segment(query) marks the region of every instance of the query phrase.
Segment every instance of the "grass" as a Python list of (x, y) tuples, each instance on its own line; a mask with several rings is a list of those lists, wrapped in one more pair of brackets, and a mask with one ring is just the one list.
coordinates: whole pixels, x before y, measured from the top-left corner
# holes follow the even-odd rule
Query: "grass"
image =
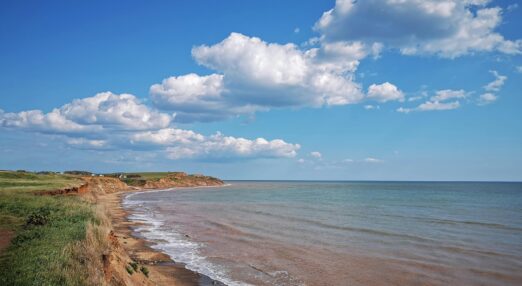
[(136, 173), (117, 173), (105, 174), (105, 176), (115, 177), (119, 177), (120, 174), (126, 176), (126, 178), (121, 178), (121, 181), (125, 182), (127, 185), (139, 187), (145, 185), (147, 181), (156, 181), (168, 176), (169, 175), (177, 173), (178, 172), (138, 172)]
[(77, 177), (65, 175), (53, 174), (39, 174), (24, 172), (0, 171), (0, 193), (9, 193), (9, 191), (24, 192), (30, 192), (50, 190), (78, 185), (82, 182)]
[(81, 184), (79, 179), (72, 176), (53, 174), (36, 174), (32, 173), (1, 171), (0, 176), (0, 229), (14, 230), (15, 234), (10, 246), (0, 254), (0, 285), (98, 285), (102, 275), (98, 272), (102, 269), (97, 256), (104, 247), (104, 228), (108, 223), (98, 214), (94, 205), (76, 196), (43, 196), (34, 194), (40, 191), (52, 190)]

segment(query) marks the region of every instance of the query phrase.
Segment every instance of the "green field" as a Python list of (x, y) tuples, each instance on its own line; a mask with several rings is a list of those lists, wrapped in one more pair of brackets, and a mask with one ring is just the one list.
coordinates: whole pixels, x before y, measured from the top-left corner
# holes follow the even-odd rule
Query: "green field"
[(96, 228), (101, 222), (94, 209), (94, 205), (76, 196), (50, 196), (36, 195), (40, 191), (50, 190), (81, 185), (81, 180), (75, 177), (55, 174), (40, 174), (21, 172), (0, 171), (0, 230), (9, 230), (14, 231), (14, 235), (9, 246), (0, 253), (0, 285), (87, 285), (93, 283), (88, 267), (90, 258), (85, 245), (88, 232)]

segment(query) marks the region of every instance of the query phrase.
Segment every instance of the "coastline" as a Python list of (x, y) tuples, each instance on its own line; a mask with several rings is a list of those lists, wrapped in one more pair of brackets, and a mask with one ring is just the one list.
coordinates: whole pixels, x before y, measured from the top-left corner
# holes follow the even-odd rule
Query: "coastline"
[(107, 194), (98, 198), (98, 202), (106, 209), (110, 220), (112, 224), (113, 235), (131, 259), (141, 264), (146, 265), (150, 272), (149, 277), (150, 281), (157, 285), (195, 286), (218, 285), (226, 285), (204, 275), (191, 270), (187, 269), (183, 263), (175, 262), (166, 254), (151, 247), (151, 242), (136, 234), (133, 230), (133, 226), (139, 225), (139, 223), (131, 222), (128, 218), (129, 213), (123, 208), (123, 199), (125, 195), (132, 193), (152, 191), (159, 191), (156, 189), (136, 189), (129, 191), (121, 191), (114, 193)]

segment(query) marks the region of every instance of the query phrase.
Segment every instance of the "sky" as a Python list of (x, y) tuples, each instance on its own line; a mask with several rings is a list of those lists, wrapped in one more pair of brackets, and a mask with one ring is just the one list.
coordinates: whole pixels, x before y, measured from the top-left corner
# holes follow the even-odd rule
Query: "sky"
[(226, 179), (329, 180), (467, 180), (520, 181), (522, 176), (522, 9), (516, 1), (458, 0), (276, 1), (13, 1), (0, 2), (0, 169), (51, 170), (87, 170), (95, 172), (133, 171), (184, 171), (211, 175)]

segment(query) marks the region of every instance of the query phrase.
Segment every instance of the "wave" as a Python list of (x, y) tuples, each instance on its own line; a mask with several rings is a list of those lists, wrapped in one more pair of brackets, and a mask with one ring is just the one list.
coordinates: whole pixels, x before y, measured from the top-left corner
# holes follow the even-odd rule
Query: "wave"
[[(226, 269), (212, 263), (204, 256), (200, 254), (201, 245), (186, 238), (182, 233), (178, 232), (173, 227), (166, 227), (164, 219), (158, 214), (143, 206), (142, 202), (129, 200), (129, 198), (134, 194), (130, 194), (123, 199), (123, 206), (131, 209), (131, 215), (128, 217), (130, 221), (141, 223), (134, 230), (144, 237), (147, 240), (152, 243), (151, 247), (164, 253), (170, 256), (174, 261), (183, 263), (187, 269), (200, 273), (207, 276), (212, 279), (230, 286), (243, 286), (251, 284), (233, 280), (227, 273)], [(164, 192), (169, 190), (160, 190)], [(140, 210), (136, 210), (139, 206)]]

